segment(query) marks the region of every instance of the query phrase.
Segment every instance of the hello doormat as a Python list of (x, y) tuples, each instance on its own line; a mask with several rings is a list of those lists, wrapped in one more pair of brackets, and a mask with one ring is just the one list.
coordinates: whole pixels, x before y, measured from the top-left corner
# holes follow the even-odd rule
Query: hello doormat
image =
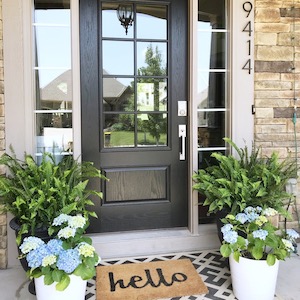
[(159, 299), (183, 296), (200, 295), (208, 293), (208, 290), (189, 259), (179, 259), (181, 260), (158, 261), (146, 263), (140, 263), (104, 266), (97, 267), (96, 290), (97, 300), (155, 300)]

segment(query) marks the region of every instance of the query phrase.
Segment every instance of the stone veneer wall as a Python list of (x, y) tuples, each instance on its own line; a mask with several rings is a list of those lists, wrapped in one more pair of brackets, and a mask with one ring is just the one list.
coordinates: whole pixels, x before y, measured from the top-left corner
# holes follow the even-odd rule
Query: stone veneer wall
[[(296, 155), (300, 150), (300, 37), (300, 0), (255, 0), (255, 102), (256, 111), (255, 118), (254, 139), (257, 146), (262, 146), (264, 154), (268, 155), (274, 150), (278, 152), (281, 157), (286, 157), (290, 152), (293, 158), (298, 156), (298, 162), (300, 166), (300, 154)], [(288, 222), (288, 227), (299, 228), (297, 212), (300, 211), (300, 198), (298, 194), (295, 203), (290, 209), (293, 216), (293, 221)], [(295, 127), (297, 135), (296, 140), (299, 148), (296, 153), (293, 116), (295, 110), (297, 114), (297, 118)], [(298, 191), (300, 191), (300, 186), (298, 182)], [(294, 97), (294, 88), (296, 89)]]
[[(4, 82), (3, 59), (3, 34), (2, 11), (2, 0), (0, 0), (0, 156), (4, 152), (5, 148), (5, 132), (4, 111)], [(0, 269), (7, 268), (7, 219), (6, 214), (0, 214)], [(4, 171), (0, 170), (0, 173)]]

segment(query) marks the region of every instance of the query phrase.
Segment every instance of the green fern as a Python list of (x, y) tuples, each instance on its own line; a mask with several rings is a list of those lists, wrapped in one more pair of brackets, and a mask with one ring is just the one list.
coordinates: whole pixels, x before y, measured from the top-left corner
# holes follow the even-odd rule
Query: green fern
[(107, 180), (95, 166), (90, 162), (84, 162), (80, 163), (71, 156), (66, 157), (60, 162), (56, 164), (55, 157), (50, 153), (44, 153), (40, 164), (37, 164), (32, 156), (27, 154), (24, 155), (24, 160), (17, 159), (15, 154), (12, 150), (12, 155), (4, 154), (0, 159), (0, 164), (7, 167), (7, 175), (0, 176), (0, 204), (4, 204), (2, 210), (11, 212), (20, 222), (21, 228), (19, 235), (26, 233), (34, 234), (36, 228), (47, 227), (52, 223), (53, 219), (61, 213), (74, 215), (79, 213), (88, 216), (97, 216), (94, 212), (89, 210), (93, 204), (91, 196), (102, 199), (102, 193), (88, 189), (88, 183), (91, 178), (97, 178), (101, 180)]
[(260, 149), (255, 149), (253, 145), (250, 153), (248, 147), (240, 148), (232, 141), (228, 138), (223, 138), (237, 153), (237, 157), (215, 152), (210, 156), (216, 159), (216, 164), (205, 169), (200, 170), (192, 177), (195, 183), (193, 188), (205, 196), (204, 205), (209, 206), (208, 213), (213, 213), (225, 208), (235, 214), (241, 211), (248, 206), (256, 206), (271, 207), (282, 212), (283, 202), (289, 196), (285, 191), (285, 186), (289, 178), (294, 177), (297, 172), (296, 166), (290, 158), (281, 161), (275, 152), (269, 157), (262, 157), (260, 154)]

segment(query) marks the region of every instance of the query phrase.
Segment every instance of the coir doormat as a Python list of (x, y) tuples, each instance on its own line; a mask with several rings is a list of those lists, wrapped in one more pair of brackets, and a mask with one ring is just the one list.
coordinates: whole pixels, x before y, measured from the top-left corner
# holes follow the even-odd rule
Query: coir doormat
[(180, 260), (158, 261), (146, 263), (140, 263), (104, 266), (97, 267), (96, 290), (97, 300), (153, 300), (165, 298), (184, 296), (208, 294), (208, 290), (189, 259), (180, 259)]

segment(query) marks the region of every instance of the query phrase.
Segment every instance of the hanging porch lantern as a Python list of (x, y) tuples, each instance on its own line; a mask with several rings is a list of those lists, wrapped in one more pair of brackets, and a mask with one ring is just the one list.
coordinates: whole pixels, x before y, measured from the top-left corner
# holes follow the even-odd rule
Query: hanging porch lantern
[(128, 30), (128, 28), (130, 25), (131, 27), (134, 20), (133, 4), (127, 3), (122, 3), (124, 4), (120, 4), (117, 9), (117, 15), (119, 20), (121, 24), (125, 29), (125, 32), (127, 36)]

